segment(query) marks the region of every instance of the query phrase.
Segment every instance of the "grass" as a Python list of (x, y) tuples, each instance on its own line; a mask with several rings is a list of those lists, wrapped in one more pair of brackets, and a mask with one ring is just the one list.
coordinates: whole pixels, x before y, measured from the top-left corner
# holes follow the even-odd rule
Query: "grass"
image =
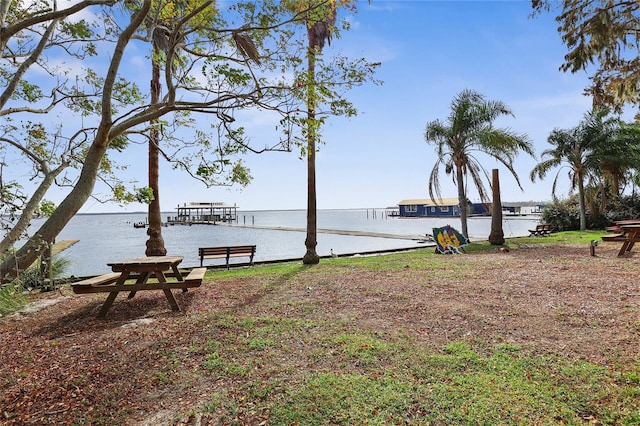
[[(518, 346), (460, 342), (448, 343), (439, 354), (425, 350), (408, 338), (380, 336), (340, 324), (280, 318), (246, 318), (229, 329), (230, 318), (220, 317), (225, 336), (208, 355), (203, 366), (215, 377), (225, 376), (231, 380), (242, 380), (243, 386), (235, 395), (212, 393), (205, 405), (208, 411), (215, 412), (221, 423), (234, 424), (234, 419), (249, 417), (253, 411), (269, 411), (269, 424), (279, 425), (298, 424), (384, 425), (391, 424), (500, 424), (579, 425), (590, 424), (640, 425), (640, 364), (623, 374), (584, 362), (554, 357), (530, 356)], [(305, 373), (305, 365), (315, 366)], [(300, 351), (304, 351), (301, 362)]]
[[(276, 425), (295, 424), (376, 425), (399, 424), (434, 425), (466, 424), (503, 425), (574, 425), (593, 424), (640, 425), (640, 363), (613, 370), (578, 360), (549, 356), (533, 356), (518, 346), (480, 342), (454, 342), (446, 345), (439, 354), (428, 351), (408, 337), (379, 335), (355, 328), (347, 322), (303, 321), (292, 318), (250, 317), (241, 319), (224, 317), (211, 318), (210, 324), (225, 336), (215, 344), (204, 365), (213, 375), (235, 376), (244, 383), (238, 394), (216, 392), (210, 395), (204, 411), (213, 412), (221, 423), (239, 424), (256, 413), (268, 412), (268, 423)], [(442, 267), (440, 255), (426, 256), (422, 249), (400, 255), (331, 259), (331, 268), (354, 268), (384, 272), (408, 267), (435, 270)], [(595, 231), (557, 233), (547, 237), (509, 239), (504, 247), (512, 248), (542, 244), (587, 243), (605, 233)], [(222, 273), (218, 278), (242, 275), (294, 275), (303, 271), (313, 274), (322, 272), (289, 263)], [(466, 247), (469, 253), (496, 250), (487, 242), (478, 242)]]
[[(587, 424), (640, 425), (640, 357), (606, 367), (574, 358), (534, 353), (531, 348), (470, 338), (464, 341), (454, 340), (438, 349), (419, 341), (416, 336), (402, 331), (402, 324), (388, 332), (360, 328), (357, 321), (340, 317), (329, 317), (304, 296), (309, 281), (318, 287), (326, 286), (329, 295), (333, 285), (330, 279), (323, 281), (323, 274), (356, 271), (371, 275), (430, 270), (429, 274), (451, 275), (453, 268), (465, 267), (448, 256), (435, 254), (432, 249), (419, 249), (414, 251), (383, 256), (329, 259), (312, 268), (295, 262), (208, 272), (205, 278), (206, 284), (232, 286), (238, 280), (255, 287), (247, 295), (260, 297), (248, 304), (240, 303), (227, 309), (191, 311), (180, 320), (180, 335), (172, 336), (155, 327), (118, 331), (118, 335), (133, 333), (122, 346), (135, 346), (135, 338), (143, 342), (138, 349), (151, 356), (153, 364), (136, 376), (127, 376), (140, 369), (138, 363), (109, 372), (116, 378), (119, 371), (127, 375), (126, 384), (148, 376), (155, 387), (170, 395), (173, 389), (197, 389), (199, 405), (190, 406), (175, 420), (182, 424), (202, 416), (203, 424), (334, 425), (583, 425)], [(576, 243), (585, 244), (605, 233), (588, 231), (552, 234), (548, 237), (509, 239), (504, 247), (513, 249), (540, 244)], [(112, 410), (124, 420), (129, 416), (119, 404), (98, 399), (104, 407), (101, 413)], [(469, 253), (497, 250), (487, 242), (478, 242), (466, 247)], [(105, 418), (93, 417), (85, 423), (112, 424)], [(474, 272), (459, 270), (450, 279), (459, 279)], [(288, 292), (301, 290), (304, 297), (286, 297)], [(640, 330), (638, 322), (629, 326), (631, 330)], [(149, 388), (138, 388), (136, 392), (145, 393)]]

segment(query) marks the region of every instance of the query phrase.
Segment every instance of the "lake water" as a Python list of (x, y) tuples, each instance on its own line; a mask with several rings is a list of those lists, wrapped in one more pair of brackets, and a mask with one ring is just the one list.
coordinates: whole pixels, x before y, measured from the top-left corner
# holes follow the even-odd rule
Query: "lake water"
[[(265, 261), (287, 259), (301, 259), (306, 251), (304, 243), (306, 236), (306, 210), (288, 210), (284, 211), (238, 211), (238, 219), (233, 226), (198, 225), (187, 226), (181, 225), (162, 227), (162, 235), (169, 255), (181, 255), (185, 257), (181, 265), (185, 267), (199, 266), (198, 247), (226, 245), (257, 245), (255, 261)], [(321, 256), (329, 256), (332, 249), (337, 254), (352, 254), (424, 246), (419, 241), (406, 239), (407, 235), (419, 238), (432, 233), (432, 228), (450, 225), (460, 230), (460, 218), (402, 218), (387, 216), (384, 210), (355, 209), (351, 210), (318, 210), (317, 225), (319, 229), (371, 232), (396, 235), (400, 238), (385, 238), (318, 233), (317, 253)], [(70, 260), (69, 275), (81, 276), (101, 274), (109, 271), (107, 262), (145, 255), (146, 228), (134, 228), (132, 223), (145, 221), (147, 215), (143, 213), (125, 214), (86, 214), (74, 216), (56, 240), (80, 240), (76, 244), (64, 251), (62, 256)], [(505, 217), (503, 221), (504, 237), (526, 236), (539, 219), (535, 216)], [(476, 217), (468, 219), (469, 232), (471, 239), (486, 239), (490, 232), (490, 217)], [(297, 231), (265, 229), (260, 227), (281, 227), (302, 229)], [(175, 212), (165, 212), (162, 217), (175, 216)], [(35, 230), (41, 221), (36, 219), (31, 229)], [(214, 264), (218, 261), (208, 261), (207, 264)], [(237, 258), (238, 263), (247, 259)]]

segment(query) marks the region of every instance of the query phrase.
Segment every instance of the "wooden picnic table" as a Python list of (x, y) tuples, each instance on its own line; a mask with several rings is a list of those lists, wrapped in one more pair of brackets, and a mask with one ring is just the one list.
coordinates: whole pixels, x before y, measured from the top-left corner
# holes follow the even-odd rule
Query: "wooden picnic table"
[[(183, 256), (149, 256), (108, 263), (113, 272), (72, 284), (75, 293), (85, 293), (108, 292), (109, 295), (102, 306), (97, 316), (100, 318), (105, 317), (112, 304), (119, 292), (124, 291), (129, 292), (129, 298), (134, 297), (137, 291), (146, 290), (162, 290), (166, 297), (173, 311), (179, 311), (180, 308), (171, 291), (179, 288), (186, 292), (188, 287), (199, 287), (207, 268), (194, 268), (185, 278), (177, 267), (183, 261)], [(155, 278), (157, 282), (149, 282), (150, 278)], [(127, 280), (135, 280), (134, 283), (127, 284)], [(175, 281), (168, 281), (168, 278), (175, 278)]]
[(622, 242), (622, 245), (618, 253), (618, 257), (629, 255), (636, 242), (640, 242), (640, 222), (636, 221), (621, 221), (616, 223), (618, 233), (602, 237), (602, 240), (606, 242)]

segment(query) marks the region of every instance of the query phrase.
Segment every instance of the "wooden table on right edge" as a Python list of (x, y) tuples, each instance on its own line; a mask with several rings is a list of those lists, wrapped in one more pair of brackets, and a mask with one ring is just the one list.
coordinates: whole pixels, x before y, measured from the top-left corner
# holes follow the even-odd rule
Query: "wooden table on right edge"
[(622, 241), (622, 245), (618, 253), (618, 257), (620, 257), (631, 254), (631, 251), (634, 246), (636, 242), (640, 242), (640, 223), (624, 223), (619, 226), (623, 234), (618, 241)]

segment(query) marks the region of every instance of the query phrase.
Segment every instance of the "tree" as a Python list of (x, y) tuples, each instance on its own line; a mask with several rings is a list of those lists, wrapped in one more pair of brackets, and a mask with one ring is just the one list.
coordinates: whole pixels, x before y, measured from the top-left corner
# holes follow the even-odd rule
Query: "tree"
[(610, 197), (616, 200), (620, 198), (623, 186), (640, 163), (640, 126), (633, 123), (625, 123), (617, 118), (606, 118), (609, 109), (603, 109), (594, 118), (594, 133), (603, 140), (594, 146), (594, 154), (595, 162), (594, 167), (598, 170), (591, 175), (594, 186), (598, 188), (599, 200), (598, 213), (602, 214), (605, 210)]
[(616, 140), (621, 123), (616, 117), (606, 118), (610, 110), (606, 109), (594, 109), (585, 114), (580, 123), (572, 129), (553, 129), (547, 141), (555, 147), (545, 150), (541, 155), (541, 162), (535, 166), (530, 175), (532, 182), (537, 178), (543, 179), (552, 168), (560, 167), (553, 181), (552, 190), (552, 197), (556, 197), (555, 193), (559, 172), (565, 167), (569, 168), (569, 176), (571, 180), (571, 188), (578, 190), (580, 221), (580, 230), (586, 230), (586, 203), (585, 180), (591, 176), (600, 176), (611, 167), (609, 164), (612, 158), (611, 143)]
[[(324, 102), (330, 103), (331, 115), (342, 115), (351, 116), (357, 114), (353, 106), (338, 94), (335, 83), (328, 85), (326, 79), (347, 70), (344, 60), (336, 61), (328, 67), (324, 64), (318, 72), (317, 69), (325, 43), (330, 43), (332, 37), (340, 37), (336, 24), (338, 6), (351, 8), (352, 0), (328, 0), (311, 0), (301, 1), (297, 0), (286, 5), (293, 11), (299, 13), (305, 23), (308, 45), (306, 50), (307, 68), (299, 78), (299, 86), (307, 89), (303, 95), (307, 110), (306, 118), (299, 123), (303, 126), (302, 134), (306, 135), (306, 144), (303, 150), (307, 159), (307, 223), (305, 243), (306, 252), (303, 258), (303, 264), (318, 264), (320, 259), (316, 251), (317, 241), (317, 201), (315, 168), (317, 147), (320, 142), (320, 129), (326, 117), (321, 117), (322, 112), (317, 109)], [(366, 62), (362, 59), (350, 68), (354, 71), (337, 79), (347, 88), (361, 84), (371, 76), (379, 64)]]
[(440, 166), (444, 166), (446, 174), (452, 174), (457, 187), (462, 230), (463, 235), (468, 238), (467, 222), (468, 210), (468, 200), (466, 190), (466, 177), (470, 175), (482, 201), (487, 203), (488, 195), (483, 183), (482, 174), (488, 179), (488, 173), (473, 153), (477, 151), (492, 157), (504, 165), (516, 179), (518, 186), (522, 189), (518, 176), (513, 166), (513, 162), (518, 153), (522, 151), (533, 156), (533, 149), (531, 143), (526, 135), (515, 133), (509, 129), (493, 128), (493, 122), (502, 115), (513, 115), (510, 109), (501, 101), (487, 101), (484, 96), (474, 91), (466, 89), (459, 93), (451, 102), (451, 112), (446, 122), (435, 120), (426, 125), (424, 136), (427, 143), (436, 147), (437, 160), (430, 174), (429, 183), (429, 192), (431, 199), (435, 201), (435, 196), (441, 199), (439, 180)]
[[(174, 27), (175, 15), (175, 9), (181, 6), (174, 5), (170, 6), (162, 2), (156, 2), (152, 11), (145, 21), (145, 29), (149, 33), (152, 44), (151, 62), (152, 66), (152, 76), (150, 84), (150, 90), (151, 106), (159, 103), (161, 91), (160, 72), (161, 67), (167, 58), (167, 54), (171, 52), (170, 44), (181, 44), (183, 39), (171, 39), (170, 29)], [(150, 123), (149, 130), (148, 185), (153, 194), (148, 206), (148, 223), (146, 248), (145, 255), (150, 256), (162, 256), (167, 253), (162, 236), (162, 225), (160, 199), (159, 176), (160, 131), (161, 123), (157, 118)], [(234, 33), (237, 47), (244, 54), (259, 64), (257, 49), (251, 40), (242, 33)], [(202, 10), (198, 1), (182, 5), (183, 13), (198, 13), (200, 16), (197, 22), (198, 26), (204, 21), (215, 21), (215, 13), (210, 9)], [(178, 50), (172, 53), (178, 57), (182, 54)], [(167, 66), (174, 66), (170, 62)], [(177, 34), (183, 34), (184, 30)]]
[[(67, 120), (60, 126), (83, 141), (78, 146), (79, 174), (67, 177), (70, 191), (53, 213), (19, 250), (7, 257), (6, 251), (0, 267), (0, 278), (5, 279), (14, 276), (33, 262), (42, 248), (51, 242), (94, 192), (99, 169), (116, 170), (106, 155), (107, 149), (114, 148), (125, 150), (130, 143), (137, 143), (148, 134), (149, 124), (160, 118), (164, 144), (158, 153), (206, 185), (246, 184), (251, 177), (240, 160), (231, 161), (247, 152), (288, 151), (298, 142), (297, 130), (304, 122), (294, 114), (301, 106), (300, 94), (305, 86), (304, 74), (297, 72), (301, 56), (297, 44), (291, 42), (292, 28), (304, 21), (300, 15), (293, 16), (279, 1), (241, 2), (230, 5), (225, 18), (216, 11), (215, 19), (204, 19), (200, 14), (213, 8), (212, 0), (196, 0), (190, 9), (176, 9), (172, 26), (167, 28), (165, 38), (169, 41), (160, 75), (166, 92), (157, 103), (140, 102), (145, 96), (137, 96), (133, 86), (125, 78), (121, 65), (128, 45), (136, 42), (152, 10), (152, 1), (126, 2), (127, 8), (103, 10), (97, 19), (104, 23), (99, 46), (100, 56), (109, 59), (104, 73), (88, 69), (83, 77), (92, 92), (74, 83), (54, 92), (67, 95), (65, 104), (54, 105), (82, 116), (82, 120)], [(316, 68), (320, 77), (316, 82), (318, 98), (329, 105), (332, 113), (353, 114), (351, 104), (344, 99), (344, 91), (356, 84), (361, 84), (371, 74), (373, 66), (362, 60), (350, 62), (337, 56), (336, 61)], [(280, 133), (265, 147), (256, 149), (236, 122), (235, 112), (253, 108), (280, 118), (276, 128)], [(248, 37), (263, 54), (260, 67), (251, 67), (247, 61)], [(33, 10), (17, 2), (7, 24), (23, 20)], [(86, 34), (80, 34), (73, 38), (89, 51), (98, 51), (90, 43), (97, 38)], [(211, 132), (206, 131), (190, 114), (203, 114), (211, 119)], [(122, 184), (111, 186), (114, 195), (128, 201), (127, 188)], [(50, 34), (39, 33), (45, 46), (58, 34), (54, 31)], [(10, 188), (16, 200), (19, 188), (3, 184), (3, 196)], [(8, 78), (11, 74), (3, 61), (1, 78)], [(25, 81), (16, 87), (38, 87)], [(46, 27), (57, 15), (42, 20)], [(19, 33), (21, 39), (37, 32)], [(141, 195), (149, 195), (145, 188), (140, 188)], [(52, 82), (60, 78), (53, 71)], [(244, 24), (230, 25), (226, 22), (240, 22)], [(78, 130), (69, 128), (79, 122)], [(2, 28), (3, 38), (8, 33)]]
[[(112, 51), (104, 56), (111, 58), (105, 77), (99, 77), (93, 72), (88, 73), (99, 92), (92, 94), (80, 93), (65, 106), (73, 110), (82, 101), (86, 109), (98, 114), (98, 126), (84, 128), (76, 133), (92, 139), (90, 143), (82, 145), (81, 171), (68, 195), (56, 210), (22, 248), (10, 256), (4, 256), (1, 268), (2, 278), (9, 278), (32, 263), (44, 246), (48, 245), (92, 194), (98, 172), (104, 164), (106, 149), (121, 145), (123, 138), (140, 133), (143, 124), (172, 113), (182, 114), (186, 111), (210, 112), (224, 119), (229, 143), (216, 146), (204, 140), (204, 133), (199, 133), (198, 142), (203, 149), (212, 150), (223, 156), (227, 152), (240, 152), (242, 148), (241, 131), (233, 130), (229, 125), (234, 119), (229, 112), (236, 109), (256, 105), (272, 110), (284, 105), (281, 86), (264, 83), (260, 88), (245, 83), (252, 80), (249, 73), (241, 72), (228, 64), (218, 67), (207, 65), (203, 66), (209, 79), (223, 79), (229, 75), (234, 76), (224, 87), (204, 88), (193, 78), (186, 78), (196, 63), (215, 58), (222, 62), (234, 58), (228, 54), (227, 42), (218, 35), (216, 43), (209, 43), (210, 50), (204, 50), (205, 40), (200, 39), (192, 40), (189, 46), (192, 60), (177, 67), (167, 67), (165, 79), (169, 87), (167, 96), (158, 105), (134, 105), (139, 101), (131, 96), (121, 96), (123, 87), (127, 87), (118, 74), (125, 49), (148, 15), (151, 1), (144, 1), (135, 11), (129, 24), (121, 29), (109, 28), (109, 34), (117, 34)], [(231, 165), (230, 179), (242, 181), (249, 175), (222, 157), (218, 162), (196, 164), (194, 175), (206, 182), (214, 182), (216, 176)], [(42, 45), (48, 45), (53, 32), (42, 35)], [(180, 89), (191, 95), (187, 99), (178, 99), (176, 94)], [(122, 111), (122, 99), (128, 101), (131, 109)], [(211, 1), (200, 3), (203, 9), (212, 5)], [(109, 14), (104, 14), (105, 23), (112, 22)], [(15, 14), (14, 20), (24, 19), (23, 15)], [(25, 34), (15, 31), (16, 37), (23, 38)], [(189, 167), (188, 162), (180, 162), (178, 166)], [(173, 37), (183, 28), (178, 24)], [(3, 66), (3, 77), (10, 75)], [(210, 156), (200, 155), (195, 157), (202, 160)], [(90, 36), (85, 33), (77, 36), (81, 38)], [(199, 100), (193, 93), (203, 94)], [(207, 99), (206, 93), (217, 95)], [(114, 188), (114, 192), (123, 192), (118, 188)], [(54, 93), (63, 92), (59, 87)], [(231, 29), (223, 34), (232, 34)], [(186, 16), (186, 21), (194, 16)], [(10, 29), (12, 20), (8, 19)], [(8, 34), (3, 29), (2, 35)]]
[(592, 64), (596, 64), (596, 70), (590, 78), (592, 83), (584, 91), (593, 98), (593, 107), (611, 106), (618, 113), (626, 103), (636, 104), (640, 103), (640, 40), (638, 36), (640, 32), (640, 3), (634, 1), (618, 0), (563, 0), (561, 6), (548, 0), (531, 0), (535, 15), (557, 7), (562, 9), (556, 19), (559, 25), (558, 30), (569, 50), (560, 69), (574, 73), (583, 70), (588, 70)]
[[(69, 167), (80, 167), (87, 134), (81, 130), (65, 137), (57, 124), (52, 132), (47, 131), (46, 127), (33, 119), (17, 122), (12, 117), (28, 114), (35, 117), (50, 114), (56, 107), (66, 103), (82, 113), (90, 109), (90, 105), (73, 104), (74, 90), (66, 79), (60, 76), (64, 70), (61, 64), (53, 64), (47, 60), (46, 52), (57, 49), (63, 49), (71, 60), (83, 60), (95, 53), (95, 44), (104, 40), (104, 36), (95, 32), (87, 21), (68, 18), (91, 7), (104, 6), (108, 9), (116, 2), (109, 0), (96, 0), (82, 1), (68, 8), (58, 9), (56, 2), (50, 7), (45, 2), (31, 4), (0, 0), (0, 102), (0, 153), (3, 158), (0, 163), (4, 172), (0, 174), (0, 205), (4, 205), (3, 214), (9, 214), (10, 223), (2, 216), (2, 227), (7, 231), (0, 243), (0, 253), (6, 253), (18, 239), (24, 236), (32, 217), (37, 213), (47, 191), (54, 185), (64, 185), (69, 182), (62, 174)], [(14, 163), (17, 157), (32, 165), (29, 180), (37, 183), (30, 196), (24, 190), (24, 186), (11, 176), (9, 163)], [(34, 67), (56, 77), (47, 89), (32, 82), (28, 74)], [(123, 95), (135, 97), (135, 89), (123, 83), (114, 92), (116, 106)], [(103, 176), (111, 175), (106, 163), (101, 170)], [(107, 20), (104, 28), (110, 28)]]
[(335, 0), (331, 0), (323, 5), (309, 11), (306, 21), (308, 42), (307, 61), (308, 66), (307, 87), (308, 91), (307, 104), (307, 232), (305, 242), (306, 252), (303, 258), (303, 264), (318, 264), (320, 258), (316, 251), (317, 241), (317, 203), (315, 166), (317, 133), (316, 108), (317, 99), (315, 95), (315, 67), (316, 57), (321, 54), (325, 41), (330, 44), (332, 28), (336, 25), (336, 7)]

